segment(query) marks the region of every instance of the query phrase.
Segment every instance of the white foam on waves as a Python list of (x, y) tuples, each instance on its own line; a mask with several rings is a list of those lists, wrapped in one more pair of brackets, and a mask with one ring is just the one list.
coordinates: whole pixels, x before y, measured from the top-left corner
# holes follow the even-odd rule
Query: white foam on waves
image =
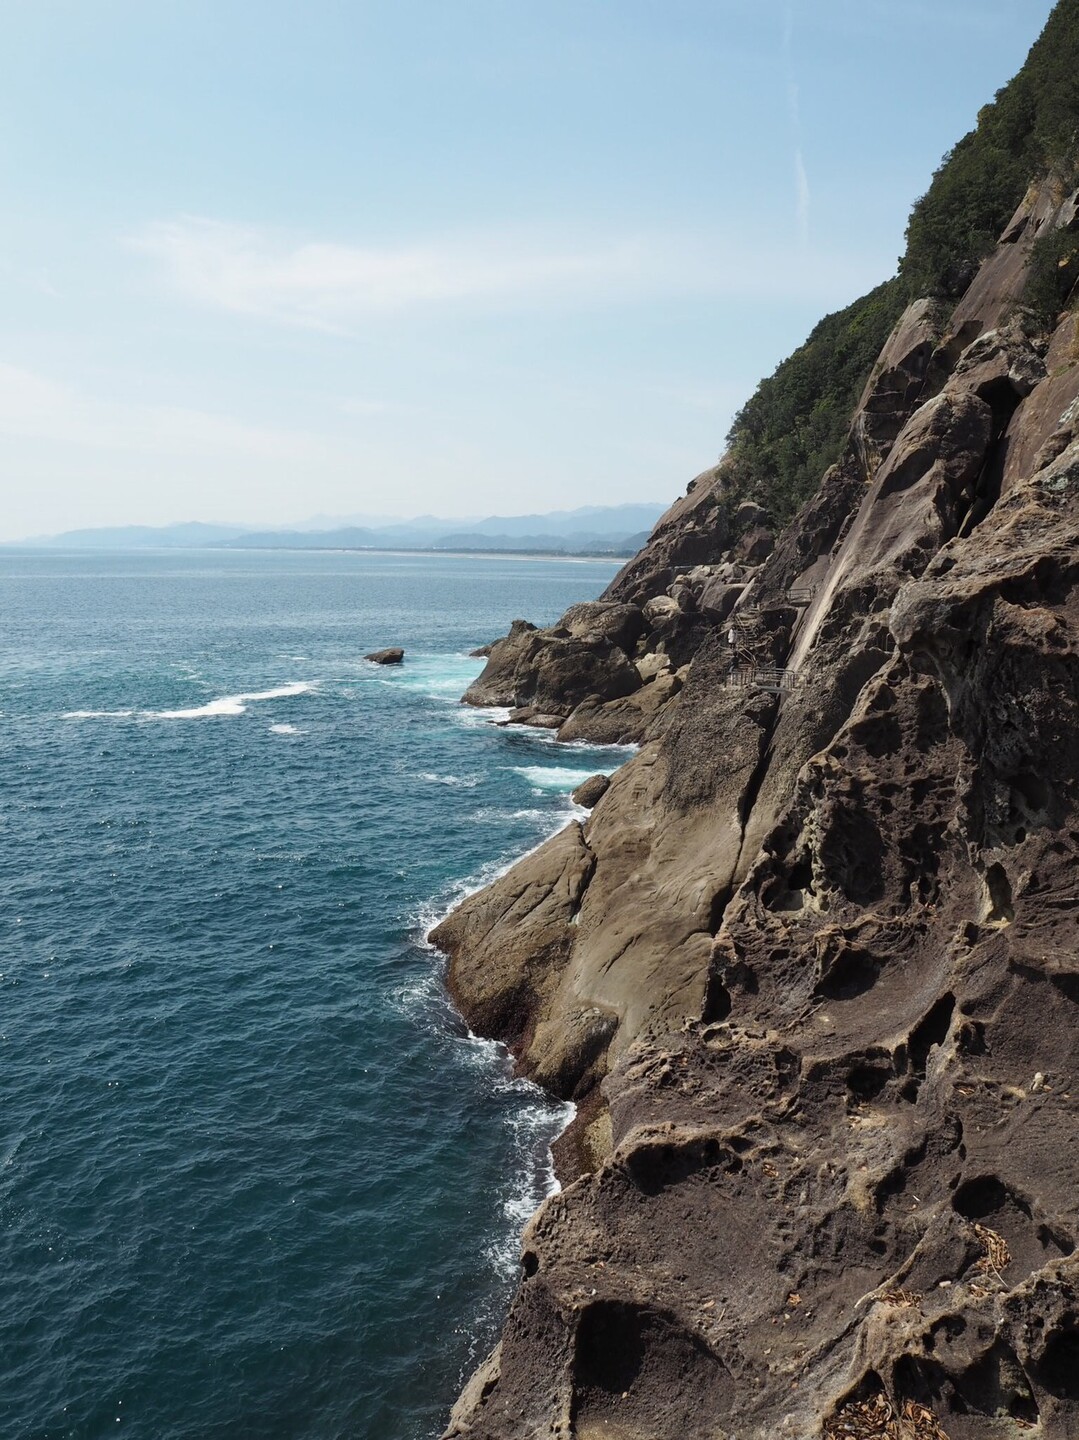
[[(515, 1161), (505, 1176), (499, 1198), (508, 1231), (487, 1247), (489, 1261), (507, 1279), (514, 1275), (520, 1263), (521, 1232), (543, 1202), (562, 1190), (555, 1173), (552, 1146), (573, 1121), (577, 1112), (573, 1102), (555, 1102), (529, 1080), (512, 1076), (509, 1057), (503, 1049), (501, 1059), (503, 1074), (496, 1087), (513, 1095), (515, 1110), (510, 1120), (511, 1142)], [(484, 1063), (490, 1068), (493, 1059), (487, 1056)], [(476, 1040), (477, 1046), (491, 1043)]]
[(458, 652), (446, 654), (407, 654), (402, 665), (389, 667), (366, 663), (364, 669), (374, 672), (370, 678), (456, 704), (469, 685), (482, 671), (483, 661)]
[(242, 693), (218, 697), (198, 706), (159, 710), (134, 710), (130, 709), (111, 711), (79, 710), (63, 713), (63, 719), (119, 718), (137, 718), (141, 720), (176, 720), (243, 715), (249, 704), (292, 697), (311, 692), (316, 688), (313, 683), (296, 681), (262, 691)]
[(63, 713), (61, 718), (74, 720), (79, 719), (120, 718), (132, 718), (137, 712), (131, 710), (77, 710)]
[(141, 713), (148, 719), (191, 719), (222, 715), (239, 715), (244, 713), (249, 704), (295, 696), (311, 692), (315, 688), (310, 682), (292, 682), (285, 685), (257, 692), (248, 692), (220, 697), (200, 706), (172, 710), (146, 711)]
[(420, 772), (418, 778), (429, 784), (436, 784), (453, 788), (473, 789), (481, 784), (481, 777), (476, 776), (468, 777), (462, 777), (454, 775), (443, 775), (433, 772)]
[(536, 765), (537, 766), (515, 766), (510, 768), (525, 779), (536, 793), (569, 793), (594, 775), (601, 772), (594, 768), (553, 767)]
[[(484, 1249), (489, 1262), (506, 1280), (512, 1278), (519, 1264), (521, 1231), (543, 1201), (561, 1190), (550, 1148), (576, 1116), (575, 1104), (555, 1101), (532, 1082), (514, 1075), (512, 1056), (503, 1044), (467, 1031), (460, 1036), (461, 1052), (467, 1066), (482, 1075), (495, 1091), (507, 1097), (506, 1119), (510, 1132), (511, 1161), (498, 1185), (498, 1202), (504, 1221)], [(433, 967), (426, 975), (413, 977), (396, 991), (395, 999), (402, 1009), (432, 1015), (453, 1013), (438, 972)]]
[[(473, 729), (490, 726), (502, 726), (512, 712), (507, 708), (493, 707), (479, 708), (460, 704), (455, 716), (456, 721), (464, 727)], [(506, 728), (515, 729), (524, 727), (511, 726)]]

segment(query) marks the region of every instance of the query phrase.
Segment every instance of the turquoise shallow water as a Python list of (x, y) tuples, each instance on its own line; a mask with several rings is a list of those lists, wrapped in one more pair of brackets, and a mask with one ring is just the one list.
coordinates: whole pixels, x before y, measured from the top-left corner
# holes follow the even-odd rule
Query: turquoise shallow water
[[(455, 702), (480, 665), (466, 653), (522, 615), (544, 621), (606, 585), (614, 567), (598, 562), (343, 555), (9, 555), (0, 559), (0, 1332), (0, 1433), (9, 1440), (215, 1440), (219, 1437), (410, 1440), (436, 1435), (462, 1378), (492, 1341), (514, 1280), (519, 1227), (549, 1186), (547, 1146), (564, 1113), (510, 1074), (498, 1047), (469, 1038), (442, 996), (437, 958), (423, 945), (424, 930), (458, 895), (564, 822), (576, 781), (622, 761), (622, 752), (556, 747), (545, 736), (497, 728)], [(363, 662), (364, 651), (398, 642), (410, 652), (399, 672)]]

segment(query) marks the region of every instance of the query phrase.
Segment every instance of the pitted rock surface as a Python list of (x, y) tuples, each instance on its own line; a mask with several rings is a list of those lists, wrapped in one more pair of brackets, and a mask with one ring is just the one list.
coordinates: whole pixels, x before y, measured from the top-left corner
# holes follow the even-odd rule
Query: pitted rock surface
[[(514, 1045), (522, 1070), (581, 1103), (577, 1123), (558, 1155), (566, 1189), (540, 1209), (523, 1237), (522, 1279), (501, 1340), (456, 1406), (446, 1436), (490, 1440), (616, 1436), (621, 1440), (836, 1440), (854, 1434), (893, 1440), (1075, 1439), (1079, 1432), (1079, 621), (1079, 372), (1074, 314), (1038, 345), (1004, 322), (1005, 298), (1021, 291), (1026, 236), (1061, 215), (1037, 190), (951, 317), (917, 306), (904, 317), (862, 402), (845, 455), (732, 604), (754, 602), (740, 632), (761, 664), (795, 670), (798, 684), (781, 693), (732, 685), (725, 631), (713, 623), (655, 718), (639, 755), (615, 774), (597, 809), (450, 916), (441, 935), (460, 1005)], [(624, 574), (647, 628), (663, 618), (645, 591), (671, 547), (671, 533)], [(662, 674), (625, 696), (588, 699), (595, 720), (646, 695)], [(711, 587), (715, 557), (664, 582)]]

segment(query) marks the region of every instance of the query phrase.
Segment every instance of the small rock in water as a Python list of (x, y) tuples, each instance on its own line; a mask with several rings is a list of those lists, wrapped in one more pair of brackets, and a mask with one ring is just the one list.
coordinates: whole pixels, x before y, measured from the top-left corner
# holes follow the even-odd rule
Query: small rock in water
[(394, 665), (403, 663), (405, 651), (401, 648), (392, 647), (368, 653), (364, 658), (368, 661), (381, 665)]

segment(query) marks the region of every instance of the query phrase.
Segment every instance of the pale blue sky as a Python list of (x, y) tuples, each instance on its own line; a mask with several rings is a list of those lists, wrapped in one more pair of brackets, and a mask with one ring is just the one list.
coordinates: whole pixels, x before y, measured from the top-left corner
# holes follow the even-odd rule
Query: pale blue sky
[(1053, 6), (1041, 0), (259, 0), (6, 0), (0, 56), (0, 169), (6, 221), (0, 234), (0, 456), (5, 484), (0, 539), (85, 525), (196, 519), (285, 524), (318, 513), (475, 514), (671, 498), (718, 456), (734, 410), (822, 316), (893, 273), (908, 210), (946, 150), (1020, 64)]

